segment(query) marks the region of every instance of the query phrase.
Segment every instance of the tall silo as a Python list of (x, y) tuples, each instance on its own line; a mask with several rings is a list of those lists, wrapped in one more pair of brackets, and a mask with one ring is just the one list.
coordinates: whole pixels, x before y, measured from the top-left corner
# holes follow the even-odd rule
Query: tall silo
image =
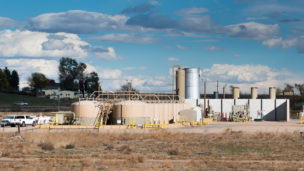
[(251, 87), (251, 99), (257, 99), (258, 95), (258, 88), (256, 87)]
[(240, 91), (239, 87), (233, 87), (233, 99), (238, 99), (240, 96)]
[(200, 97), (199, 87), (200, 79), (200, 68), (185, 68), (185, 98), (188, 99), (199, 99)]
[(185, 70), (180, 67), (179, 67), (177, 71), (176, 72), (176, 92), (180, 99), (185, 99)]
[(272, 99), (276, 99), (276, 88), (274, 87), (269, 87), (269, 98)]

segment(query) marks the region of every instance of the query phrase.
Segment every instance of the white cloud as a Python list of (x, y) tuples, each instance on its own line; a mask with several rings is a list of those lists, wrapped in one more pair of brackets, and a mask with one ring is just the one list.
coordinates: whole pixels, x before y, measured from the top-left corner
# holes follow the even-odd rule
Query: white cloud
[(123, 58), (117, 55), (113, 47), (109, 47), (106, 52), (95, 52), (95, 56), (101, 59), (106, 60), (119, 60), (123, 59)]
[(220, 51), (225, 49), (220, 47), (214, 46), (208, 46), (204, 48), (209, 51)]
[(92, 37), (87, 39), (90, 41), (107, 41), (114, 42), (131, 43), (148, 44), (155, 43), (159, 41), (159, 40), (146, 35), (138, 34), (129, 34), (123, 33), (121, 34), (107, 34), (102, 36), (96, 37)]
[(275, 46), (281, 45), (282, 41), (282, 38), (271, 38), (273, 39), (264, 40), (262, 43), (262, 44), (271, 48)]
[(231, 25), (226, 26), (226, 27), (228, 30), (228, 34), (233, 37), (238, 37), (242, 39), (261, 40), (263, 40), (271, 38), (275, 35), (279, 33), (279, 26), (278, 24), (270, 25), (253, 22), (246, 22), (248, 23), (243, 23)]
[(185, 50), (186, 48), (184, 46), (180, 45), (176, 45), (177, 48), (181, 50)]
[(179, 59), (174, 57), (170, 57), (169, 56), (168, 61), (175, 61), (175, 62), (179, 61)]
[(88, 45), (88, 43), (81, 40), (77, 35), (65, 33), (50, 34), (46, 33), (26, 31), (17, 30), (15, 31), (8, 30), (0, 31), (0, 55), (6, 57), (60, 57), (64, 56), (79, 57), (83, 57), (87, 56), (87, 52), (80, 47), (83, 46)]
[(262, 90), (266, 90), (270, 87), (274, 86), (275, 87), (282, 87), (286, 83), (290, 83), (292, 84), (300, 80), (304, 80), (295, 73), (291, 73), (283, 69), (279, 70), (274, 70), (267, 66), (263, 65), (243, 65), (221, 64), (214, 64), (211, 68), (207, 68), (203, 70), (202, 77), (206, 78), (208, 82), (215, 84), (218, 79), (222, 84), (233, 85), (239, 87), (244, 90), (249, 91), (250, 87), (258, 87)]
[(26, 26), (27, 29), (35, 31), (40, 31), (54, 33), (59, 32), (63, 32), (79, 34), (98, 33), (104, 30), (113, 30), (120, 29), (124, 27), (125, 23), (128, 19), (128, 17), (123, 15), (110, 15), (94, 12), (89, 12), (81, 10), (69, 10), (71, 11), (56, 13), (49, 13), (43, 14), (33, 18), (31, 18)]
[(266, 40), (263, 41), (262, 44), (271, 48), (277, 46), (281, 46), (283, 48), (287, 48), (296, 47), (298, 52), (300, 53), (304, 53), (304, 36), (300, 36), (298, 37), (286, 39), (278, 38), (273, 38)]
[(101, 79), (119, 79), (122, 75), (122, 71), (118, 69), (110, 69), (100, 68), (98, 69), (97, 70), (99, 75)]
[(37, 58), (52, 57), (59, 58), (65, 56), (76, 58), (84, 58), (89, 56), (93, 56), (98, 57), (102, 59), (109, 60), (117, 60), (123, 58), (116, 54), (114, 48), (110, 47), (106, 48), (99, 46), (93, 46), (86, 42), (82, 40), (78, 35), (69, 33), (49, 33), (35, 32), (24, 30), (25, 31), (17, 30), (13, 31), (9, 30), (0, 31), (0, 56), (7, 57), (39, 57)]
[(10, 69), (14, 69), (18, 72), (20, 79), (21, 84), (20, 85), (21, 88), (27, 86), (27, 81), (31, 74), (35, 72), (43, 73), (48, 78), (57, 80), (58, 78), (58, 62), (55, 60), (34, 59), (5, 59), (7, 60), (3, 60), (4, 64), (1, 64), (6, 66)]
[(18, 21), (17, 23), (15, 20), (8, 18), (4, 17), (0, 17), (0, 28), (14, 27), (18, 25)]

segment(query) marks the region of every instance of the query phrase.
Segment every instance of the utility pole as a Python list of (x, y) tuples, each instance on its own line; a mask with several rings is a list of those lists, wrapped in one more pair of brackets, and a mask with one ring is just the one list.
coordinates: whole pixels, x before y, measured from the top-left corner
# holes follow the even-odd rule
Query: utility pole
[(206, 113), (206, 81), (204, 81), (204, 115), (207, 116)]
[(219, 92), (219, 81), (217, 79), (217, 95)]
[(226, 83), (223, 87), (223, 99), (225, 99), (225, 89), (227, 85)]

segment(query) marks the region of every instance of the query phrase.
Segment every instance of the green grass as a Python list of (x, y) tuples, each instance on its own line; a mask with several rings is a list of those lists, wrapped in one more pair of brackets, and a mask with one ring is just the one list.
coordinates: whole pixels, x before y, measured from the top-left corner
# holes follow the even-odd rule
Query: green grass
[[(15, 103), (21, 101), (26, 102), (30, 105), (28, 106), (56, 106), (58, 105), (58, 101), (56, 100), (52, 100), (47, 98), (30, 96), (24, 95), (13, 94), (5, 93), (0, 93), (0, 105), (15, 105)], [(68, 106), (74, 101), (69, 100), (65, 100), (61, 99), (60, 101), (60, 105), (63, 106)]]

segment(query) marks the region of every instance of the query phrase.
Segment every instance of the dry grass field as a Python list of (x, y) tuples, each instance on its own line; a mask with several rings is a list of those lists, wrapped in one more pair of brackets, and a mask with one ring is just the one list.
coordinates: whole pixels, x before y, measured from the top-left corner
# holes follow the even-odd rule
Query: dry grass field
[(159, 130), (143, 133), (132, 133), (128, 132), (116, 133), (79, 133), (75, 132), (69, 133), (61, 132), (24, 132), (19, 135), (15, 135), (12, 133), (0, 133), (0, 166), (1, 170), (109, 170), (304, 170), (304, 137), (299, 132), (287, 133), (251, 133), (237, 132), (227, 129), (224, 133), (208, 134), (171, 132)]

